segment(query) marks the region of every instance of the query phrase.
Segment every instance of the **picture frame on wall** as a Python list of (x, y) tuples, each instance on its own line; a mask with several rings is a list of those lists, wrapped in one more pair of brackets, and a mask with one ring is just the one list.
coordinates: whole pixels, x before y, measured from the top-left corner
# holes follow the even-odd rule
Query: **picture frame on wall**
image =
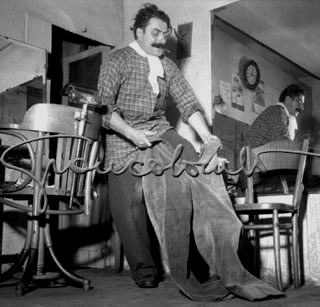
[(177, 59), (181, 59), (186, 58), (191, 56), (192, 38), (192, 34), (193, 22), (189, 23), (178, 25), (177, 30), (174, 29), (174, 32), (177, 38)]

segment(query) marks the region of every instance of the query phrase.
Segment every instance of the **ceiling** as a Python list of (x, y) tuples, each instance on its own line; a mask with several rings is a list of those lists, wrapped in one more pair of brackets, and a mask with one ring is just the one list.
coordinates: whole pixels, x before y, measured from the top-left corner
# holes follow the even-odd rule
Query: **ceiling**
[(12, 43), (5, 38), (6, 37), (0, 36), (0, 53), (3, 49), (4, 50), (9, 47)]
[(295, 64), (299, 72), (298, 78), (313, 77), (320, 80), (320, 0), (241, 0), (224, 7), (215, 13), (221, 20), (240, 30), (264, 45), (273, 50), (284, 58)]
[(45, 62), (46, 60), (45, 51), (37, 47), (13, 40), (0, 35), (0, 95), (10, 90), (14, 90), (18, 86), (28, 85), (37, 88), (42, 88), (45, 74)]
[[(298, 78), (305, 78), (310, 76), (320, 80), (320, 0), (240, 0), (227, 6), (221, 8), (214, 14), (224, 22), (240, 30), (244, 33), (267, 47), (283, 57), (294, 63), (296, 68), (293, 74)], [(0, 43), (0, 51), (5, 50), (11, 45), (11, 41), (1, 36)], [(283, 65), (283, 61), (279, 61), (279, 65)], [(277, 60), (274, 56), (273, 61)]]

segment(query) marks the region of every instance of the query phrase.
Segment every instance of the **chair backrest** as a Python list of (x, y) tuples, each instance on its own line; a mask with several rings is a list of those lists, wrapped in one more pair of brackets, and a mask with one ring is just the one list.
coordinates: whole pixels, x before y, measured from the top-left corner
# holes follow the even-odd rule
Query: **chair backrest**
[[(86, 214), (89, 212), (90, 195), (94, 171), (81, 171), (84, 169), (92, 167), (95, 163), (98, 157), (101, 122), (101, 115), (83, 108), (83, 109), (61, 105), (49, 104), (36, 104), (27, 110), (22, 123), (14, 129), (19, 132), (27, 131), (37, 132), (38, 137), (29, 140), (27, 144), (31, 144), (35, 153), (35, 161), (32, 163), (38, 163), (41, 159), (42, 169), (45, 170), (49, 163), (51, 168), (46, 179), (46, 195), (67, 196), (70, 200), (70, 206), (76, 197), (85, 197)], [(43, 180), (44, 173), (40, 174), (33, 174), (31, 170), (31, 174), (39, 180)], [(22, 170), (23, 174), (28, 174), (28, 170)], [(23, 191), (19, 191), (19, 197), (23, 196)], [(10, 196), (14, 197), (14, 192), (10, 192)], [(39, 152), (39, 145), (41, 148)]]
[(308, 151), (308, 140), (306, 139), (301, 142), (286, 140), (273, 141), (252, 149), (253, 154), (258, 158), (259, 163), (257, 166), (256, 171), (268, 171), (280, 169), (298, 169), (299, 165), (300, 158), (305, 158), (306, 156), (302, 156), (298, 153), (294, 152)]
[(245, 147), (245, 162), (244, 164), (247, 170), (254, 168), (254, 172), (252, 172), (250, 176), (246, 176), (247, 180), (246, 198), (248, 202), (253, 203), (255, 200), (256, 193), (254, 186), (253, 174), (257, 172), (262, 172), (264, 173), (277, 170), (277, 175), (282, 175), (282, 172), (286, 170), (295, 170), (295, 183), (293, 195), (293, 206), (296, 207), (300, 204), (301, 199), (304, 188), (303, 181), (306, 165), (307, 155), (302, 153), (308, 153), (309, 143), (309, 139), (305, 139), (302, 141), (296, 141), (284, 140), (274, 141), (255, 148)]
[[(82, 109), (63, 105), (40, 103), (34, 105), (28, 109), (19, 128), (25, 130), (37, 131), (55, 133), (61, 133), (86, 136), (93, 139), (97, 139), (99, 137), (101, 124), (101, 115), (95, 112), (86, 109), (84, 115)], [(83, 133), (79, 133), (80, 130), (83, 123), (85, 123)], [(81, 120), (81, 116), (85, 116), (84, 121)]]

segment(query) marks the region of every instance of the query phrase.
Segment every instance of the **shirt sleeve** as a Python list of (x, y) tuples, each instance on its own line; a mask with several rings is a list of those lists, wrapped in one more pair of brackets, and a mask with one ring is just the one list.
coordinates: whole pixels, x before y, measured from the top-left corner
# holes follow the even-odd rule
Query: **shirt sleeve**
[(205, 113), (197, 98), (195, 96), (191, 87), (186, 80), (183, 75), (181, 71), (175, 66), (174, 77), (170, 80), (169, 91), (170, 94), (174, 100), (181, 115), (181, 119), (184, 123), (188, 123), (188, 118), (194, 113), (198, 111), (205, 117)]
[(102, 119), (102, 126), (105, 128), (110, 128), (110, 122), (111, 116), (113, 112), (118, 112), (120, 115), (120, 111), (116, 103), (116, 98), (121, 82), (121, 66), (120, 62), (117, 57), (112, 56), (108, 55), (103, 61), (101, 65), (100, 70), (98, 81), (98, 94), (101, 98), (102, 104), (107, 106), (107, 110), (105, 114), (103, 114)]

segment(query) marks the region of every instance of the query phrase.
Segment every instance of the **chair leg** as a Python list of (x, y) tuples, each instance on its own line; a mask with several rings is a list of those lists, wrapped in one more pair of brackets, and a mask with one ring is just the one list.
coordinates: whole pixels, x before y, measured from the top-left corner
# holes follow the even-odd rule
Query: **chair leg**
[(3, 222), (4, 207), (2, 203), (0, 203), (0, 276), (2, 272), (2, 263), (1, 259), (2, 253), (3, 237), (3, 224), (4, 220)]
[(123, 271), (124, 263), (124, 253), (123, 246), (121, 242), (121, 240), (117, 231), (115, 230), (113, 237), (112, 244), (113, 251), (114, 255), (114, 269), (115, 273), (120, 273)]
[[(257, 236), (257, 231), (253, 229), (249, 229), (251, 230), (248, 230), (248, 237), (250, 241), (253, 248), (253, 272), (254, 276), (258, 277), (259, 279), (260, 275), (260, 265), (258, 265), (258, 261), (260, 260), (260, 255), (259, 250), (260, 252), (259, 243), (259, 239)], [(249, 219), (249, 226), (254, 225), (254, 219), (257, 217), (253, 216), (250, 216)]]
[(280, 250), (280, 236), (279, 221), (278, 212), (277, 210), (273, 210), (273, 232), (274, 248), (275, 268), (275, 269), (277, 284), (279, 291), (283, 291), (282, 277), (281, 270)]
[[(32, 236), (32, 221), (28, 219), (26, 234), (26, 236), (23, 248), (14, 260), (10, 259), (10, 264), (7, 270), (6, 270), (0, 274), (0, 283), (1, 283), (10, 279), (13, 275), (14, 274), (22, 268), (28, 257), (30, 252), (30, 247)], [(8, 256), (11, 258), (11, 255)], [(0, 261), (1, 263), (1, 259), (0, 257)]]
[(295, 215), (292, 217), (293, 230), (292, 228), (292, 239), (293, 259), (293, 278), (294, 287), (297, 288), (298, 288), (300, 284), (299, 271), (299, 253), (298, 234), (298, 218), (297, 214), (293, 214)]
[[(83, 287), (82, 288), (86, 291), (90, 290), (90, 280), (87, 279), (77, 275), (74, 273), (69, 271), (65, 268), (63, 266), (59, 260), (58, 259), (53, 249), (53, 245), (52, 243), (50, 231), (50, 226), (48, 222), (44, 228), (44, 241), (52, 259), (56, 265), (57, 267), (63, 275), (75, 284), (76, 284)], [(48, 276), (49, 279), (52, 276)], [(53, 277), (56, 278), (57, 275)]]

